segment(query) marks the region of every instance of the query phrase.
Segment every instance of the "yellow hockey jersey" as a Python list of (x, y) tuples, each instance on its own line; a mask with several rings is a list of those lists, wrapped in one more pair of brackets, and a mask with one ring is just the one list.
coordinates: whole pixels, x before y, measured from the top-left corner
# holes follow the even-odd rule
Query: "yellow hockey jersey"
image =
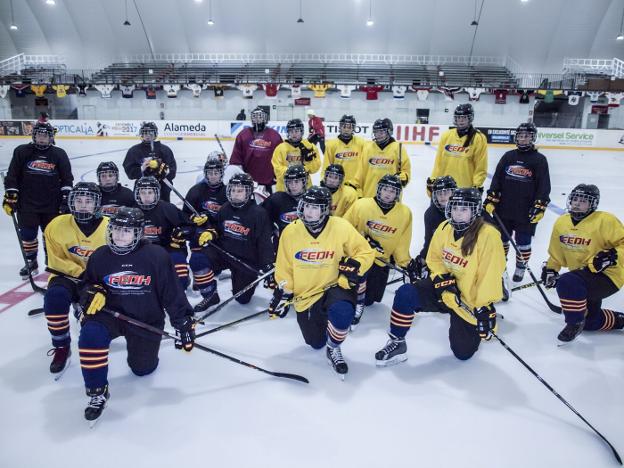
[(437, 151), (433, 169), (431, 175), (432, 179), (443, 176), (448, 175), (452, 176), (455, 180), (458, 187), (482, 187), (486, 178), (488, 165), (487, 144), (487, 139), (484, 134), (478, 131), (467, 149), (463, 146), (468, 136), (460, 137), (455, 129), (450, 129), (442, 134)]
[(338, 217), (343, 217), (347, 211), (358, 198), (356, 190), (349, 186), (342, 184), (337, 191), (332, 194), (331, 214)]
[[(387, 145), (383, 150), (374, 142), (370, 142), (365, 145), (362, 155), (356, 185), (361, 191), (361, 197), (374, 197), (376, 193), (378, 181), (386, 174), (395, 174), (400, 173), (406, 175), (408, 182), (411, 177), (411, 166), (409, 158), (403, 146), (400, 159), (398, 155), (400, 144), (395, 141)], [(399, 158), (401, 167), (399, 169)]]
[[(376, 252), (377, 256), (388, 263), (393, 255), (396, 264), (401, 267), (406, 267), (411, 258), (409, 253), (412, 231), (412, 214), (410, 208), (399, 202), (388, 212), (384, 213), (373, 198), (362, 198), (355, 202), (343, 218), (350, 222), (363, 236), (368, 236), (379, 242), (384, 251), (383, 255)], [(382, 262), (376, 261), (379, 266), (384, 266)]]
[[(321, 164), (319, 153), (316, 147), (306, 139), (302, 139), (302, 144), (309, 150), (313, 151), (315, 156), (312, 161), (304, 161), (301, 156), (301, 152), (300, 148), (292, 146), (289, 142), (285, 141), (279, 144), (274, 150), (271, 161), (276, 179), (276, 191), (285, 191), (283, 179), (284, 174), (289, 166), (294, 165), (299, 165), (303, 164), (309, 174), (317, 173), (320, 168)], [(308, 187), (312, 184), (310, 181)]]
[(618, 254), (618, 264), (606, 268), (603, 272), (620, 289), (624, 284), (624, 228), (620, 220), (615, 216), (609, 213), (601, 211), (595, 211), (574, 226), (570, 215), (566, 213), (558, 218), (553, 227), (548, 251), (549, 257), (546, 266), (558, 272), (562, 266), (572, 270), (580, 269), (587, 266), (592, 262), (592, 258), (600, 251), (615, 248)]
[[(493, 225), (486, 223), (481, 227), (476, 244), (472, 253), (464, 258), (461, 249), (464, 237), (455, 240), (453, 227), (447, 221), (443, 221), (434, 232), (425, 261), (431, 272), (431, 278), (444, 273), (451, 273), (455, 278), (463, 301), (472, 310), (500, 301), (502, 297), (502, 283), (501, 279), (506, 268), (506, 261), (500, 233)], [(470, 314), (459, 307), (453, 311), (467, 322), (476, 325), (476, 319)]]
[(348, 256), (359, 262), (360, 266), (358, 273), (362, 275), (371, 267), (375, 254), (366, 241), (348, 222), (340, 218), (330, 216), (325, 228), (316, 238), (311, 235), (301, 220), (297, 220), (286, 227), (280, 238), (275, 268), (275, 279), (278, 284), (284, 282), (282, 286), (285, 291), (292, 291), (295, 297), (299, 296), (303, 299), (295, 304), (295, 310), (302, 313), (322, 298), (321, 294), (314, 294), (329, 285), (336, 282), (338, 278), (338, 264), (343, 256)]
[(364, 139), (354, 135), (349, 143), (346, 144), (338, 138), (332, 139), (326, 142), (326, 146), (324, 154), (323, 167), (323, 172), (331, 164), (340, 164), (344, 169), (345, 173), (344, 182), (355, 184), (360, 165), (360, 162), (364, 147), (366, 143)]
[(106, 244), (106, 229), (109, 221), (108, 217), (104, 217), (95, 231), (89, 236), (84, 235), (71, 214), (58, 215), (49, 223), (44, 232), (44, 236), (47, 250), (48, 266), (52, 269), (76, 278), (80, 276), (85, 269), (89, 256), (99, 247)]

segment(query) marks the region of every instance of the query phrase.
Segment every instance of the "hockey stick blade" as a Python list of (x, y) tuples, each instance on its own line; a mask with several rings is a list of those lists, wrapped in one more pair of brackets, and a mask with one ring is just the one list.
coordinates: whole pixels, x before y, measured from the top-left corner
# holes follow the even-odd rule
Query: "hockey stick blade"
[(44, 308), (36, 308), (31, 310), (26, 314), (31, 317), (36, 316), (40, 314), (44, 313)]

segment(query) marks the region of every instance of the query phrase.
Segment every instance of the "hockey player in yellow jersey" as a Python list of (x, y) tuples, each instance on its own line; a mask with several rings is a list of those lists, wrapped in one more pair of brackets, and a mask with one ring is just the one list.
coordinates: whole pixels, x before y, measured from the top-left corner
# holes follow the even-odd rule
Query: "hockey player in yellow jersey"
[(316, 146), (303, 138), (304, 128), (303, 122), (299, 119), (293, 119), (287, 122), (287, 139), (276, 147), (271, 160), (276, 180), (276, 191), (285, 191), (283, 179), (284, 174), (287, 168), (292, 165), (303, 165), (309, 174), (314, 174), (320, 169), (321, 161)]
[(487, 173), (488, 162), (487, 147), (487, 138), (478, 130), (473, 127), (474, 111), (471, 104), (460, 104), (454, 111), (454, 123), (457, 128), (452, 128), (443, 133), (439, 142), (433, 169), (431, 175), (427, 180), (427, 192), (430, 197), (433, 180), (438, 177), (449, 175), (453, 177), (459, 187), (476, 187), (482, 192)]
[[(378, 366), (385, 366), (407, 360), (405, 336), (411, 326), (415, 313), (422, 311), (450, 312), (449, 342), (453, 353), (459, 360), (467, 360), (476, 352), (482, 339), (489, 339), (496, 326), (496, 312), (493, 304), (502, 298), (501, 278), (506, 266), (504, 251), (499, 231), (481, 217), (481, 195), (476, 188), (458, 188), (452, 193), (445, 210), (447, 219), (435, 231), (428, 250), (426, 261), (431, 273), (431, 279), (416, 280), (415, 272), (408, 268), (411, 284), (405, 284), (397, 290), (391, 311), (389, 341), (375, 356)], [(461, 302), (474, 312), (468, 313), (461, 307)]]
[[(549, 257), (542, 270), (542, 280), (546, 288), (556, 287), (565, 319), (566, 325), (557, 338), (563, 342), (570, 342), (584, 330), (607, 330), (624, 328), (624, 314), (607, 309), (601, 308), (602, 299), (612, 295), (622, 288), (624, 281), (624, 228), (619, 219), (610, 213), (597, 210), (600, 194), (598, 187), (588, 184), (579, 184), (569, 193), (567, 201), (567, 213), (559, 217), (553, 227), (548, 251)], [(562, 267), (570, 270), (560, 276), (558, 272)]]
[(275, 269), (275, 280), (279, 286), (275, 291), (269, 307), (269, 315), (284, 317), (289, 309), (283, 304), (295, 296), (299, 299), (294, 306), (297, 313), (297, 321), (306, 343), (315, 349), (326, 347), (326, 355), (335, 372), (343, 377), (349, 370), (341, 352), (341, 346), (347, 335), (355, 311), (356, 287), (360, 279), (371, 266), (375, 254), (366, 241), (347, 221), (330, 215), (331, 193), (325, 188), (312, 186), (299, 201), (298, 210), (299, 219), (285, 228), (280, 239)]
[(411, 166), (406, 150), (392, 137), (393, 127), (392, 122), (387, 118), (375, 120), (373, 127), (373, 141), (365, 145), (361, 159), (360, 169), (356, 178), (356, 185), (362, 197), (374, 197), (377, 190), (377, 183), (386, 174), (397, 174), (404, 188), (411, 178)]
[(330, 210), (332, 216), (342, 217), (358, 198), (356, 190), (352, 187), (343, 183), (345, 176), (344, 167), (337, 164), (331, 164), (325, 168), (323, 178), (321, 181), (321, 186), (326, 188), (332, 193), (332, 202)]
[(384, 175), (378, 183), (377, 193), (374, 198), (364, 198), (357, 200), (343, 217), (348, 221), (366, 238), (378, 257), (358, 287), (358, 291), (355, 315), (351, 327), (352, 332), (360, 321), (364, 308), (382, 300), (388, 279), (389, 271), (387, 263), (391, 262), (402, 268), (406, 268), (411, 260), (409, 249), (411, 241), (412, 227), (412, 214), (410, 208), (400, 202), (402, 186), (397, 175)]
[(344, 168), (344, 180), (347, 185), (354, 185), (359, 168), (364, 147), (366, 142), (361, 137), (354, 135), (356, 124), (355, 118), (351, 115), (343, 115), (339, 122), (339, 134), (337, 138), (329, 140), (326, 145), (326, 149), (324, 153), (323, 170), (332, 164), (338, 164)]
[(93, 182), (78, 182), (68, 196), (68, 204), (71, 214), (60, 215), (53, 219), (46, 228), (44, 234), (46, 245), (48, 267), (52, 270), (66, 275), (51, 275), (44, 298), (44, 310), (49, 331), (51, 335), (53, 348), (48, 354), (54, 356), (49, 370), (53, 373), (60, 373), (66, 368), (70, 354), (70, 340), (69, 311), (71, 303), (78, 301), (79, 290), (75, 278), (79, 278), (85, 270), (88, 259), (95, 250), (106, 243), (106, 229), (109, 219), (100, 215), (101, 199), (100, 188)]

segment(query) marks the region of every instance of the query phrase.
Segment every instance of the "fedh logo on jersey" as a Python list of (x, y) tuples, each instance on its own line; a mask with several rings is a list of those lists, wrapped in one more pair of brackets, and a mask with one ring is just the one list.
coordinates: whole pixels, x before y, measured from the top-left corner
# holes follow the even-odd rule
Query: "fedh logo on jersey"
[(290, 165), (298, 165), (302, 164), (302, 158), (300, 154), (287, 153), (286, 157), (286, 161), (290, 167)]
[(385, 224), (381, 221), (375, 220), (368, 220), (366, 224), (368, 228), (373, 233), (385, 237), (390, 236), (396, 233), (397, 229), (395, 227)]
[(451, 268), (454, 266), (457, 266), (462, 268), (466, 268), (468, 264), (468, 260), (461, 256), (457, 255), (452, 251), (447, 249), (443, 249), (442, 253), (442, 257), (445, 264)]
[(466, 148), (460, 145), (456, 145), (447, 144), (444, 148), (445, 152), (449, 154), (451, 156), (461, 156), (467, 152), (469, 148)]
[(87, 258), (91, 256), (94, 251), (94, 250), (87, 247), (77, 246), (75, 245), (68, 248), (68, 251), (72, 254), (78, 257), (83, 258)]
[(376, 156), (368, 159), (368, 161), (371, 166), (377, 167), (380, 167), (393, 166), (395, 163), (394, 159), (380, 156)]
[(151, 275), (143, 275), (133, 271), (122, 271), (120, 272), (114, 273), (104, 276), (104, 284), (115, 289), (138, 290), (143, 288), (143, 286), (150, 286), (152, 279)]
[(335, 158), (335, 159), (340, 160), (350, 160), (356, 158), (358, 155), (358, 153), (354, 151), (346, 151), (344, 152), (340, 152), (336, 153)]
[(254, 138), (249, 144), (250, 148), (263, 149), (267, 149), (271, 147), (271, 142), (263, 139), (261, 138)]
[(100, 208), (102, 214), (110, 216), (116, 214), (120, 207), (117, 205), (112, 204), (110, 205), (105, 205)]
[(160, 236), (162, 233), (162, 227), (153, 225), (154, 224), (147, 224), (144, 228), (144, 238), (148, 240), (149, 242), (153, 242), (158, 241)]
[(224, 233), (230, 237), (239, 239), (243, 239), (247, 237), (250, 232), (250, 228), (245, 226), (238, 222), (233, 220), (229, 220), (224, 222)]
[(323, 263), (327, 260), (333, 260), (335, 255), (334, 251), (325, 250), (309, 249), (305, 249), (295, 253), (295, 259), (305, 263), (315, 264), (318, 265)]
[(209, 213), (214, 215), (217, 214), (220, 209), (222, 205), (214, 201), (210, 200), (205, 201), (201, 203), (201, 208), (204, 210), (208, 211)]
[(289, 211), (291, 212), (286, 212), (281, 214), (280, 216), (280, 220), (285, 223), (289, 224), (298, 219), (297, 211)]
[(521, 165), (509, 165), (505, 170), (506, 174), (513, 178), (520, 180), (531, 180), (533, 177), (533, 172), (531, 169)]
[(559, 240), (563, 247), (570, 250), (579, 250), (583, 249), (591, 244), (591, 240), (583, 237), (572, 234), (564, 234), (559, 236)]
[(32, 161), (28, 162), (27, 167), (30, 170), (38, 173), (47, 174), (52, 174), (55, 170), (57, 164), (41, 159), (37, 159)]

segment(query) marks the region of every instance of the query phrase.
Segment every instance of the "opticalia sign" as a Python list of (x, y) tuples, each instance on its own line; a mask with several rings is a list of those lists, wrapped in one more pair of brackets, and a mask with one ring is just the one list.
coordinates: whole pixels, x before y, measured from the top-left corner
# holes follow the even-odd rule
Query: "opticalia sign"
[(537, 144), (547, 146), (580, 146), (591, 147), (595, 145), (595, 132), (591, 130), (554, 129), (538, 130)]

